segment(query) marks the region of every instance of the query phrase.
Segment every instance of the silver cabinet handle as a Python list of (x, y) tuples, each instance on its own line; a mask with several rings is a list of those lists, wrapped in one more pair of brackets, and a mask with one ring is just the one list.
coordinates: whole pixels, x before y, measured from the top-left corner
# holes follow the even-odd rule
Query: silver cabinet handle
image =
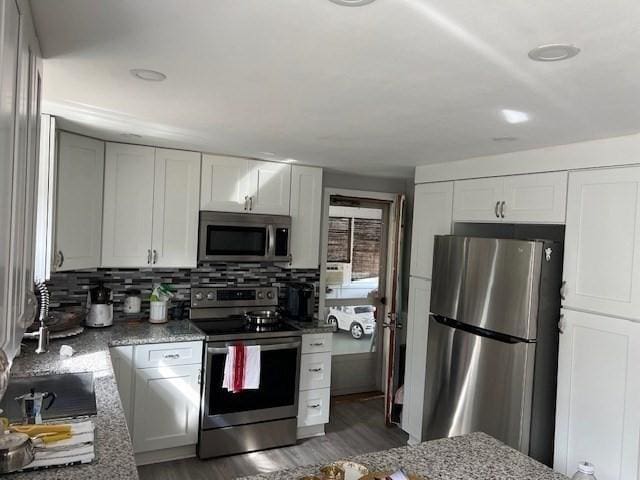
[(165, 354), (164, 357), (166, 359), (179, 359), (180, 357), (180, 355), (178, 354)]
[(61, 268), (63, 266), (64, 260), (64, 255), (62, 251), (60, 249), (57, 253), (57, 257), (58, 261), (57, 268)]
[(494, 208), (494, 211), (496, 218), (499, 218), (499, 211), (500, 201), (497, 201)]
[(152, 254), (151, 249), (148, 249), (147, 262), (147, 264), (151, 264), (152, 256)]
[(157, 263), (158, 258), (158, 254), (157, 250), (154, 249), (153, 252), (153, 258), (152, 263), (155, 264)]
[(561, 300), (565, 300), (566, 298), (566, 281), (562, 281), (560, 289), (560, 294)]
[(317, 342), (313, 343), (308, 344), (311, 346), (324, 346), (324, 342)]
[(307, 370), (310, 372), (320, 372), (324, 369), (320, 368), (311, 368)]
[(311, 404), (313, 405), (308, 405), (308, 408), (316, 409), (321, 408), (321, 405), (319, 404)]
[(505, 214), (504, 211), (506, 203), (505, 201), (502, 201), (500, 205), (500, 216), (501, 218), (505, 218)]
[(247, 211), (248, 209), (248, 199), (249, 197), (245, 195), (244, 200), (244, 210)]
[(249, 199), (249, 210), (252, 211), (253, 209), (253, 196), (250, 196)]

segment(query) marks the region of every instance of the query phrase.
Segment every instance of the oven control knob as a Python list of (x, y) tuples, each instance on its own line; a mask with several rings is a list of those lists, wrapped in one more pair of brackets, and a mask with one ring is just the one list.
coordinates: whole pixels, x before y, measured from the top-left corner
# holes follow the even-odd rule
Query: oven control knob
[(215, 296), (213, 292), (211, 292), (207, 293), (207, 297), (206, 295), (207, 300), (214, 300)]
[(273, 299), (274, 297), (274, 296), (273, 292), (269, 291), (268, 293), (267, 291), (267, 295), (266, 293), (268, 299)]
[(203, 300), (204, 297), (202, 293), (199, 292), (195, 294), (195, 299), (199, 301), (202, 300)]
[(264, 296), (264, 292), (260, 291), (257, 294), (257, 298), (260, 300), (264, 299), (265, 295)]

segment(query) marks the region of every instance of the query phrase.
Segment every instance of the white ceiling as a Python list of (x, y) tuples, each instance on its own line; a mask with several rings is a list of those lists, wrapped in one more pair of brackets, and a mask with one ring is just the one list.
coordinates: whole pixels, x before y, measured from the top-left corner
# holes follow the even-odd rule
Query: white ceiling
[[(382, 176), (409, 176), (417, 165), (626, 134), (640, 131), (640, 60), (640, 3), (636, 0), (379, 0), (362, 7), (343, 7), (326, 0), (30, 0), (45, 59), (44, 109), (63, 118), (64, 127), (114, 140), (133, 142), (121, 133), (141, 134), (140, 143), (270, 159), (262, 152), (343, 171)], [(532, 62), (526, 55), (533, 46), (550, 43), (573, 43), (583, 50), (575, 59), (552, 63)], [(132, 67), (164, 71), (168, 80), (158, 83), (139, 81), (128, 72)], [(509, 125), (500, 112), (505, 109), (527, 112), (530, 121)], [(494, 142), (492, 137), (518, 137), (515, 141)]]

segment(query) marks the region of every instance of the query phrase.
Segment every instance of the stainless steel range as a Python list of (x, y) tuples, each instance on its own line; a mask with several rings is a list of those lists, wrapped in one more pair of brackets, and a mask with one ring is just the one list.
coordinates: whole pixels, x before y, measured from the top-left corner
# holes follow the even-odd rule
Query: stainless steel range
[[(299, 375), (301, 343), (299, 330), (278, 319), (278, 288), (208, 288), (193, 288), (191, 294), (191, 319), (206, 335), (206, 354), (204, 362), (204, 387), (202, 396), (198, 457), (205, 458), (248, 452), (292, 444), (296, 443)], [(223, 388), (225, 361), (230, 345), (260, 345), (260, 379), (258, 388), (234, 393)], [(246, 313), (257, 310), (261, 313), (250, 323)]]

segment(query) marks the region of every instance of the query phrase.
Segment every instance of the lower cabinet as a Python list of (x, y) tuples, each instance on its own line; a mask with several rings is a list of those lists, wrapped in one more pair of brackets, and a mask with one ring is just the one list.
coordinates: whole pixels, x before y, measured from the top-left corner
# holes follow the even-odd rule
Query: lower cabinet
[[(199, 415), (201, 394), (202, 342), (181, 342), (146, 345), (117, 347), (111, 348), (111, 356), (119, 392), (138, 463), (167, 460), (194, 454), (198, 436)], [(138, 454), (166, 451), (166, 458), (162, 454), (142, 457)], [(166, 450), (193, 446), (191, 450)]]
[(298, 438), (304, 438), (324, 434), (324, 426), (329, 420), (330, 402), (331, 359), (332, 341), (332, 333), (302, 335), (302, 349), (300, 373), (300, 388), (298, 408)]
[(579, 461), (587, 460), (595, 465), (597, 479), (602, 480), (618, 480), (638, 478), (639, 467), (640, 407), (640, 377), (637, 372), (640, 361), (640, 324), (626, 320), (574, 311), (564, 309), (561, 324), (559, 354), (554, 469), (564, 474), (572, 475)]

